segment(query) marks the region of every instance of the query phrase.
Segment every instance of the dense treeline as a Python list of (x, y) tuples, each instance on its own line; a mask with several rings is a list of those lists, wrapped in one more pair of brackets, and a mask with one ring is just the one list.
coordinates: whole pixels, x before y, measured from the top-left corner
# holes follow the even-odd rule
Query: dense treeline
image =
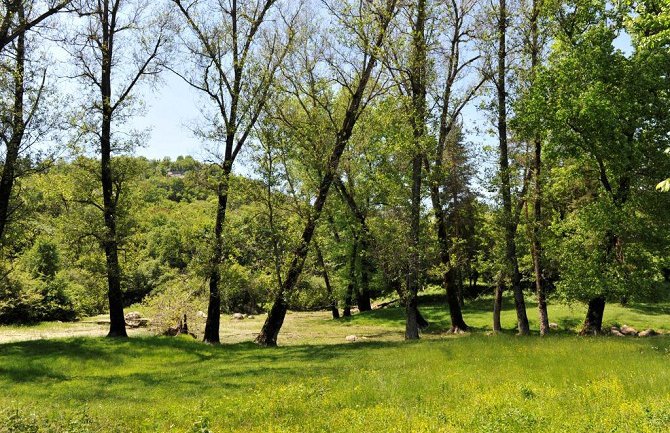
[[(667, 252), (670, 241), (667, 213), (670, 197), (655, 188), (670, 172), (670, 76), (670, 5), (664, 0), (613, 2), (602, 0), (480, 2), (476, 0), (281, 1), (221, 2), (175, 0), (149, 3), (127, 0), (50, 2), (16, 0), (0, 5), (0, 137), (3, 143), (0, 195), (0, 323), (63, 320), (109, 311), (111, 336), (126, 336), (123, 308), (142, 301), (167, 323), (206, 310), (205, 342), (218, 343), (220, 313), (269, 313), (256, 342), (274, 346), (288, 309), (331, 309), (334, 318), (371, 309), (378, 299), (398, 298), (407, 312), (406, 339), (416, 339), (427, 323), (421, 314), (418, 293), (433, 284), (444, 288), (454, 333), (469, 330), (462, 306), (465, 297), (492, 296), (493, 328), (499, 330), (503, 291), (513, 293), (520, 335), (530, 333), (524, 299), (537, 300), (541, 335), (549, 332), (546, 299), (589, 304), (582, 333), (600, 333), (605, 303), (658, 298), (670, 273)], [(132, 155), (146, 137), (123, 126), (138, 113), (138, 88), (166, 74), (175, 74), (202, 95), (202, 116), (191, 128), (209, 154), (205, 162), (186, 157), (154, 161)], [(45, 55), (48, 47), (61, 49), (68, 60), (62, 65)], [(77, 84), (79, 92), (68, 96), (65, 79)]]

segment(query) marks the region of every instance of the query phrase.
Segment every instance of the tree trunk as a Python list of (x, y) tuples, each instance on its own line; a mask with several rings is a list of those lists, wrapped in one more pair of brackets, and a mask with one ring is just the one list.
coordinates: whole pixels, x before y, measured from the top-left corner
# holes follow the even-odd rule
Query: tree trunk
[(360, 292), (358, 293), (357, 302), (358, 308), (360, 312), (368, 311), (372, 310), (369, 285), (371, 270), (370, 260), (368, 252), (369, 246), (369, 235), (367, 232), (367, 224), (362, 230), (360, 243), (361, 255), (361, 277)]
[(214, 232), (215, 230), (214, 248), (210, 262), (209, 283), (209, 294), (208, 311), (203, 341), (210, 344), (220, 344), (220, 338), (219, 334), (220, 326), (221, 305), (220, 286), (220, 266), (223, 260), (223, 229), (226, 215), (230, 176), (232, 163), (225, 162), (224, 167), (223, 179), (219, 184), (217, 190), (218, 201)]
[(497, 81), (498, 105), (498, 125), (500, 160), (500, 177), (504, 216), (506, 249), (505, 250), (506, 268), (510, 274), (516, 309), (519, 335), (530, 335), (529, 327), (523, 292), (520, 284), (521, 276), (519, 271), (515, 237), (516, 225), (513, 219), (512, 208), (511, 188), (507, 132), (507, 93), (506, 80), (507, 66), (506, 62), (507, 54), (506, 47), (507, 13), (506, 0), (499, 0), (499, 19), (498, 24), (499, 28)]
[(501, 315), (503, 296), (504, 288), (504, 284), (501, 278), (496, 284), (494, 297), (493, 318), (493, 332), (502, 332), (501, 321)]
[[(531, 235), (532, 239), (532, 246), (531, 250), (535, 277), (536, 294), (538, 303), (538, 310), (540, 329), (540, 335), (543, 336), (549, 333), (549, 323), (546, 299), (545, 281), (543, 277), (542, 260), (542, 247), (540, 239), (540, 229), (542, 222), (542, 193), (541, 172), (542, 164), (541, 160), (542, 146), (542, 142), (540, 137), (536, 137), (534, 141), (534, 158), (533, 163), (534, 194), (533, 207), (534, 211), (532, 229)], [(535, 80), (536, 70), (538, 66), (540, 53), (538, 23), (540, 11), (538, 1), (534, 0), (532, 5), (531, 24), (531, 61), (532, 79)]]
[[(9, 218), (9, 213), (11, 195), (16, 175), (16, 166), (21, 145), (25, 129), (24, 112), (25, 66), (25, 35), (23, 32), (18, 35), (15, 54), (16, 68), (13, 72), (14, 89), (13, 102), (12, 125), (12, 133), (7, 146), (0, 185), (0, 248), (2, 247), (5, 231)], [(19, 18), (23, 22), (23, 8), (19, 6)]]
[(419, 309), (417, 307), (417, 323), (420, 329), (423, 330), (429, 327), (430, 323), (426, 320)]
[(127, 337), (123, 307), (123, 294), (121, 288), (121, 271), (118, 256), (118, 245), (116, 225), (116, 210), (117, 202), (115, 197), (111, 156), (111, 126), (113, 110), (111, 104), (111, 76), (113, 40), (113, 35), (110, 31), (110, 24), (107, 20), (110, 15), (109, 2), (104, 2), (102, 29), (103, 35), (101, 87), (102, 124), (101, 129), (101, 179), (103, 194), (104, 219), (106, 231), (103, 238), (103, 243), (106, 259), (108, 286), (108, 297), (110, 312), (110, 329), (107, 337)]
[(580, 330), (580, 335), (597, 335), (602, 333), (602, 323), (606, 302), (604, 297), (596, 297), (589, 301), (587, 314), (581, 332)]
[(414, 297), (409, 296), (406, 302), (406, 321), (405, 340), (416, 340), (420, 338), (419, 331), (419, 316), (420, 314), (418, 308), (418, 296), (412, 296)]
[(464, 287), (463, 280), (461, 272), (458, 272), (457, 285), (457, 296), (460, 308), (463, 308), (465, 304), (464, 301), (463, 289)]
[(357, 292), (356, 287), (356, 267), (358, 252), (358, 238), (355, 236), (352, 245), (352, 249), (350, 254), (349, 273), (349, 280), (345, 297), (345, 306), (343, 315), (346, 317), (351, 317), (351, 307), (354, 293)]
[(329, 276), (326, 266), (322, 251), (319, 245), (315, 245), (317, 254), (317, 259), (318, 263), (322, 270), (322, 274), (326, 288), (328, 298), (333, 319), (340, 319), (339, 311), (337, 305), (337, 300), (334, 298)]
[(411, 240), (409, 277), (407, 287), (406, 306), (407, 314), (405, 340), (419, 339), (418, 310), (418, 292), (420, 284), (420, 226), (422, 167), (424, 155), (423, 149), (426, 132), (426, 98), (427, 92), (426, 88), (427, 52), (425, 37), (426, 9), (426, 0), (417, 0), (416, 17), (413, 34), (413, 43), (409, 79), (411, 87), (412, 105), (412, 115), (411, 120), (413, 131), (414, 156), (412, 162), (412, 179), (410, 220)]
[(380, 49), (385, 39), (387, 29), (396, 7), (396, 0), (388, 0), (386, 14), (381, 17), (381, 28), (372, 48), (372, 55), (368, 57), (362, 73), (345, 114), (342, 126), (337, 134), (334, 147), (323, 177), (320, 183), (317, 195), (301, 237), (301, 241), (293, 256), (286, 279), (275, 298), (274, 304), (256, 340), (257, 344), (264, 346), (276, 346), (277, 337), (282, 325), (286, 312), (285, 294), (293, 290), (300, 276), (317, 223), (319, 219), (338, 168), (341, 157), (351, 136), (359, 114), (365, 91), (377, 61), (375, 56), (376, 50)]
[(410, 265), (407, 291), (406, 298), (406, 313), (407, 311), (405, 339), (410, 340), (419, 338), (418, 313), (418, 293), (420, 281), (420, 253), (419, 249), (420, 213), (420, 207), (421, 171), (422, 159), (421, 155), (415, 155), (412, 166), (412, 185), (411, 226), (411, 238)]

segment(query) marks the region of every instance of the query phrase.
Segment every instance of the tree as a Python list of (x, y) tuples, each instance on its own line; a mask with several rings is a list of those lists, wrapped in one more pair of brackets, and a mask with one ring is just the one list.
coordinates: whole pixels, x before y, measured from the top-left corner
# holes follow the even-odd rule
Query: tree
[(545, 145), (561, 170), (579, 164), (573, 195), (578, 196), (581, 204), (568, 209), (553, 228), (560, 240), (555, 251), (560, 260), (558, 287), (566, 297), (588, 302), (588, 310), (582, 330), (583, 334), (601, 333), (605, 305), (608, 300), (621, 299), (639, 292), (650, 279), (654, 267), (650, 262), (642, 221), (659, 211), (649, 197), (666, 164), (661, 151), (668, 146), (669, 125), (667, 119), (669, 83), (667, 73), (670, 57), (664, 48), (648, 50), (634, 34), (632, 54), (627, 55), (615, 48), (614, 41), (621, 30), (623, 10), (604, 1), (592, 4), (568, 3), (558, 13), (559, 32), (546, 71), (539, 77), (534, 107), (539, 112), (550, 135)]
[(458, 298), (458, 290), (455, 275), (455, 267), (451, 257), (450, 227), (444, 201), (446, 196), (453, 196), (459, 193), (457, 185), (448, 179), (467, 179), (467, 174), (462, 171), (464, 165), (454, 164), (445, 168), (445, 163), (456, 157), (453, 146), (449, 146), (449, 140), (455, 145), (460, 138), (459, 123), (463, 110), (472, 100), (485, 82), (484, 76), (460, 88), (461, 83), (482, 55), (477, 53), (462, 55), (472, 49), (471, 42), (474, 23), (471, 21), (477, 2), (465, 0), (460, 2), (453, 2), (445, 8), (443, 20), (448, 23), (444, 42), (440, 41), (440, 50), (436, 49), (436, 64), (443, 66), (438, 72), (437, 94), (433, 95), (438, 107), (437, 137), (433, 148), (426, 156), (424, 163), (429, 176), (428, 181), (433, 212), (435, 216), (434, 223), (438, 241), (443, 283), (446, 292), (451, 322), (451, 332), (467, 331), (469, 327), (464, 320)]
[(29, 1), (21, 0), (3, 0), (0, 4), (0, 53), (11, 43), (20, 36), (42, 24), (50, 17), (58, 13), (67, 11), (67, 7), (72, 4), (74, 0), (53, 0), (42, 2), (34, 0)]
[[(532, 206), (533, 211), (532, 220), (528, 221), (537, 302), (540, 328), (540, 335), (545, 336), (549, 331), (549, 323), (546, 300), (546, 285), (541, 237), (542, 228), (545, 222), (542, 211), (543, 199), (542, 182), (542, 147), (544, 138), (541, 129), (533, 117), (524, 118), (523, 103), (519, 101), (514, 105), (519, 108), (513, 121), (513, 128), (518, 137), (522, 138), (530, 143), (532, 148), (532, 154), (528, 159), (530, 167), (528, 171), (532, 179), (532, 188), (527, 188), (528, 197), (524, 199), (526, 208)], [(546, 16), (548, 7), (543, 0), (532, 0), (523, 10), (522, 37), (523, 51), (527, 58), (528, 73), (522, 75), (522, 82), (531, 90), (539, 70), (542, 66), (542, 57), (550, 29), (548, 28)], [(521, 100), (525, 97), (522, 93)]]
[[(353, 31), (359, 37), (363, 36), (364, 40), (357, 40), (362, 56), (359, 66), (351, 60), (336, 59), (355, 69), (348, 71), (340, 68), (332, 61), (328, 62), (338, 73), (339, 84), (346, 89), (347, 95), (346, 109), (336, 133), (332, 150), (306, 223), (298, 246), (293, 254), (284, 283), (277, 293), (270, 311), (256, 342), (264, 346), (276, 346), (278, 334), (283, 324), (287, 309), (285, 296), (293, 290), (302, 271), (312, 238), (324, 207), (331, 186), (337, 174), (340, 159), (351, 136), (357, 120), (369, 96), (368, 84), (373, 78), (378, 56), (386, 41), (387, 30), (396, 11), (396, 0), (388, 0), (384, 2), (360, 2), (360, 8), (351, 8), (347, 5), (341, 9), (329, 3), (329, 9), (337, 14), (336, 18), (347, 28)], [(353, 53), (348, 53), (348, 59), (352, 58)]]
[(44, 16), (34, 17), (35, 2), (5, 1), (0, 26), (0, 81), (2, 87), (0, 94), (0, 140), (6, 148), (2, 165), (2, 175), (0, 179), (0, 247), (3, 242), (6, 228), (11, 218), (12, 210), (10, 202), (15, 183), (25, 170), (20, 161), (23, 157), (29, 157), (31, 147), (42, 137), (55, 132), (57, 128), (44, 110), (44, 101), (47, 97), (47, 67), (31, 53), (36, 40), (27, 32), (40, 22), (64, 7), (68, 2), (61, 2)]
[[(518, 331), (519, 335), (529, 335), (529, 326), (521, 283), (521, 275), (518, 262), (516, 237), (517, 221), (513, 212), (511, 177), (511, 170), (509, 160), (508, 119), (508, 95), (507, 76), (509, 72), (508, 63), (508, 56), (507, 37), (509, 22), (509, 13), (506, 0), (499, 0), (497, 14), (497, 65), (495, 75), (495, 86), (497, 97), (497, 128), (499, 147), (499, 191), (502, 203), (502, 222), (505, 234), (505, 270), (510, 279), (515, 302)], [(501, 295), (497, 292), (496, 297)]]
[(105, 253), (110, 317), (109, 337), (127, 337), (123, 307), (122, 278), (118, 255), (117, 212), (120, 190), (115, 184), (115, 172), (112, 160), (113, 153), (123, 151), (128, 144), (119, 140), (113, 129), (116, 123), (123, 123), (138, 83), (148, 77), (156, 77), (162, 66), (161, 51), (167, 42), (167, 23), (164, 16), (158, 11), (151, 9), (146, 1), (118, 0), (82, 1), (80, 13), (84, 22), (79, 32), (72, 38), (70, 51), (78, 71), (77, 76), (89, 92), (90, 101), (83, 117), (87, 123), (80, 128), (98, 140), (100, 156), (100, 176), (103, 200), (102, 205), (97, 205), (104, 215), (105, 231), (102, 242)]
[(173, 68), (174, 72), (192, 87), (201, 92), (212, 105), (212, 111), (204, 113), (208, 124), (196, 134), (216, 144), (212, 152), (220, 168), (217, 185), (218, 204), (214, 226), (214, 235), (209, 276), (209, 304), (204, 341), (213, 344), (219, 343), (220, 309), (220, 266), (225, 257), (223, 237), (229, 193), (229, 182), (234, 163), (246, 142), (271, 95), (277, 72), (289, 51), (296, 36), (296, 28), (300, 5), (285, 14), (281, 1), (273, 0), (242, 2), (235, 0), (228, 6), (221, 2), (201, 0), (188, 3), (179, 0), (172, 0), (184, 20), (185, 30), (181, 36), (183, 46), (193, 66), (190, 71)]

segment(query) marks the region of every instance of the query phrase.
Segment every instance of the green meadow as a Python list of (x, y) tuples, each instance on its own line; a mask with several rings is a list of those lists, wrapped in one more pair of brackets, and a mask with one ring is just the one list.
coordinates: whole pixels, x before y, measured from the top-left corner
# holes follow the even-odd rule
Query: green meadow
[[(0, 406), (2, 410), (0, 432), (448, 432), (670, 432), (670, 337), (663, 335), (654, 338), (578, 337), (571, 329), (582, 318), (584, 307), (552, 305), (549, 311), (560, 329), (548, 338), (514, 336), (514, 311), (509, 304), (502, 315), (506, 332), (491, 336), (488, 322), (490, 316), (488, 299), (466, 305), (467, 318), (476, 331), (456, 337), (443, 334), (448, 321), (443, 307), (426, 296), (422, 310), (431, 323), (420, 342), (403, 342), (403, 311), (396, 307), (359, 314), (347, 320), (332, 321), (326, 313), (290, 313), (278, 349), (263, 349), (252, 343), (254, 329), (259, 330), (263, 317), (245, 321), (223, 320), (221, 346), (208, 346), (189, 337), (164, 337), (142, 336), (123, 341), (100, 338), (59, 338), (0, 344)], [(670, 331), (670, 317), (666, 304), (652, 308), (644, 305), (608, 306), (605, 322)], [(357, 342), (345, 342), (346, 335), (357, 335)], [(528, 306), (529, 317), (535, 317), (533, 304)]]

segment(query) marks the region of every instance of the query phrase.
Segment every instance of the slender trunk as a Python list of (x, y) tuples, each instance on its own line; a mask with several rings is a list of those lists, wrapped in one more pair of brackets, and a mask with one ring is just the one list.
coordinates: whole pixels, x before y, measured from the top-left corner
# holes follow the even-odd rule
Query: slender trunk
[(381, 28), (374, 43), (372, 54), (367, 60), (356, 88), (345, 114), (342, 126), (336, 136), (335, 145), (329, 158), (329, 162), (319, 186), (317, 195), (301, 237), (300, 243), (295, 251), (284, 283), (277, 294), (272, 308), (256, 340), (259, 345), (266, 346), (276, 346), (278, 334), (283, 324), (287, 309), (285, 295), (293, 290), (301, 274), (313, 235), (338, 168), (341, 157), (350, 138), (359, 114), (365, 90), (375, 67), (377, 59), (374, 54), (384, 43), (387, 29), (396, 7), (396, 0), (388, 0), (387, 9), (382, 17)]
[(220, 338), (219, 334), (220, 326), (221, 305), (220, 288), (220, 266), (223, 260), (223, 229), (226, 215), (230, 176), (232, 163), (224, 163), (223, 180), (219, 183), (217, 191), (218, 201), (214, 232), (215, 230), (214, 248), (210, 264), (209, 281), (209, 294), (208, 311), (203, 341), (210, 344), (216, 344), (220, 343)]
[(587, 314), (581, 332), (580, 330), (580, 335), (597, 335), (602, 333), (602, 323), (606, 302), (604, 297), (596, 297), (589, 301)]
[(371, 270), (370, 258), (368, 253), (369, 245), (369, 235), (367, 232), (367, 224), (362, 229), (360, 244), (361, 266), (361, 277), (360, 292), (358, 293), (357, 302), (358, 308), (360, 312), (368, 311), (372, 311), (371, 298), (369, 286)]
[[(546, 292), (542, 266), (542, 247), (540, 237), (540, 229), (542, 222), (542, 196), (541, 171), (542, 165), (541, 161), (542, 145), (541, 137), (534, 138), (534, 152), (533, 169), (534, 189), (533, 206), (534, 212), (531, 236), (532, 242), (532, 246), (531, 250), (533, 262), (540, 329), (540, 335), (543, 336), (549, 333), (549, 323), (546, 299)], [(531, 18), (531, 59), (532, 79), (535, 80), (536, 70), (538, 66), (540, 53), (538, 23), (539, 17), (539, 2), (542, 0), (534, 0)]]
[(462, 313), (462, 309), (458, 297), (457, 288), (455, 283), (454, 272), (451, 265), (449, 246), (449, 241), (446, 223), (446, 219), (441, 201), (439, 188), (437, 182), (432, 181), (430, 187), (431, 198), (433, 210), (435, 217), (435, 227), (438, 237), (440, 261), (442, 265), (446, 270), (443, 274), (443, 285), (446, 292), (451, 324), (450, 332), (465, 331), (469, 330), (469, 326), (465, 322)]
[(494, 297), (493, 316), (493, 331), (498, 332), (502, 331), (501, 320), (501, 314), (504, 288), (504, 284), (502, 278), (500, 278), (496, 284)]
[(457, 273), (458, 274), (457, 281), (457, 295), (460, 308), (464, 308), (464, 299), (463, 290), (464, 286), (462, 274), (459, 270)]
[(412, 178), (410, 224), (411, 236), (409, 275), (407, 289), (406, 306), (407, 314), (405, 340), (419, 339), (418, 312), (418, 294), (420, 283), (420, 223), (423, 150), (423, 144), (426, 134), (426, 74), (427, 52), (425, 37), (426, 7), (426, 0), (418, 0), (416, 8), (416, 17), (413, 34), (413, 40), (412, 55), (409, 80), (411, 85), (412, 105), (412, 119), (414, 154), (412, 162)]
[(358, 253), (358, 238), (354, 237), (352, 248), (350, 255), (349, 272), (348, 278), (349, 278), (346, 295), (345, 296), (345, 306), (343, 314), (344, 317), (351, 317), (351, 304), (352, 306), (353, 295), (356, 291), (356, 265)]
[(113, 110), (111, 104), (111, 71), (113, 54), (113, 30), (109, 21), (109, 2), (105, 0), (104, 4), (102, 28), (103, 36), (101, 86), (102, 123), (101, 128), (101, 179), (103, 198), (104, 219), (106, 231), (103, 238), (103, 244), (106, 257), (106, 262), (108, 285), (108, 297), (110, 312), (110, 329), (107, 337), (127, 337), (123, 307), (123, 294), (121, 288), (121, 272), (118, 255), (118, 243), (116, 225), (116, 211), (117, 201), (115, 197), (111, 153), (111, 127)]
[(497, 79), (498, 107), (498, 124), (500, 159), (500, 180), (504, 213), (503, 217), (505, 226), (505, 254), (507, 269), (511, 277), (511, 283), (514, 296), (519, 335), (529, 335), (530, 332), (523, 293), (521, 286), (521, 275), (519, 271), (515, 237), (516, 226), (512, 214), (512, 206), (510, 172), (508, 153), (507, 124), (507, 93), (506, 80), (507, 66), (506, 62), (507, 56), (506, 46), (507, 14), (506, 0), (500, 0), (499, 7), (499, 35)]
[[(16, 62), (13, 79), (14, 85), (12, 123), (12, 133), (7, 146), (0, 185), (0, 247), (2, 247), (5, 230), (9, 217), (10, 202), (12, 190), (16, 176), (16, 166), (18, 159), (19, 151), (25, 130), (24, 109), (24, 94), (25, 84), (24, 80), (25, 68), (25, 36), (23, 32), (18, 35), (17, 39), (15, 55), (16, 55)], [(23, 10), (20, 6), (20, 20), (23, 21)]]
[(420, 194), (421, 184), (421, 171), (422, 159), (421, 155), (415, 155), (412, 166), (412, 194), (411, 217), (411, 240), (410, 265), (406, 301), (406, 313), (407, 311), (406, 324), (405, 339), (410, 340), (419, 338), (418, 314), (418, 293), (420, 281), (420, 253), (419, 249), (420, 213), (420, 206), (421, 198)]
[(329, 301), (329, 307), (331, 311), (333, 319), (340, 319), (339, 311), (337, 305), (337, 301), (334, 297), (332, 288), (328, 272), (322, 252), (321, 248), (317, 245), (315, 245), (317, 256), (318, 265), (321, 267), (323, 277), (326, 288), (328, 301)]

